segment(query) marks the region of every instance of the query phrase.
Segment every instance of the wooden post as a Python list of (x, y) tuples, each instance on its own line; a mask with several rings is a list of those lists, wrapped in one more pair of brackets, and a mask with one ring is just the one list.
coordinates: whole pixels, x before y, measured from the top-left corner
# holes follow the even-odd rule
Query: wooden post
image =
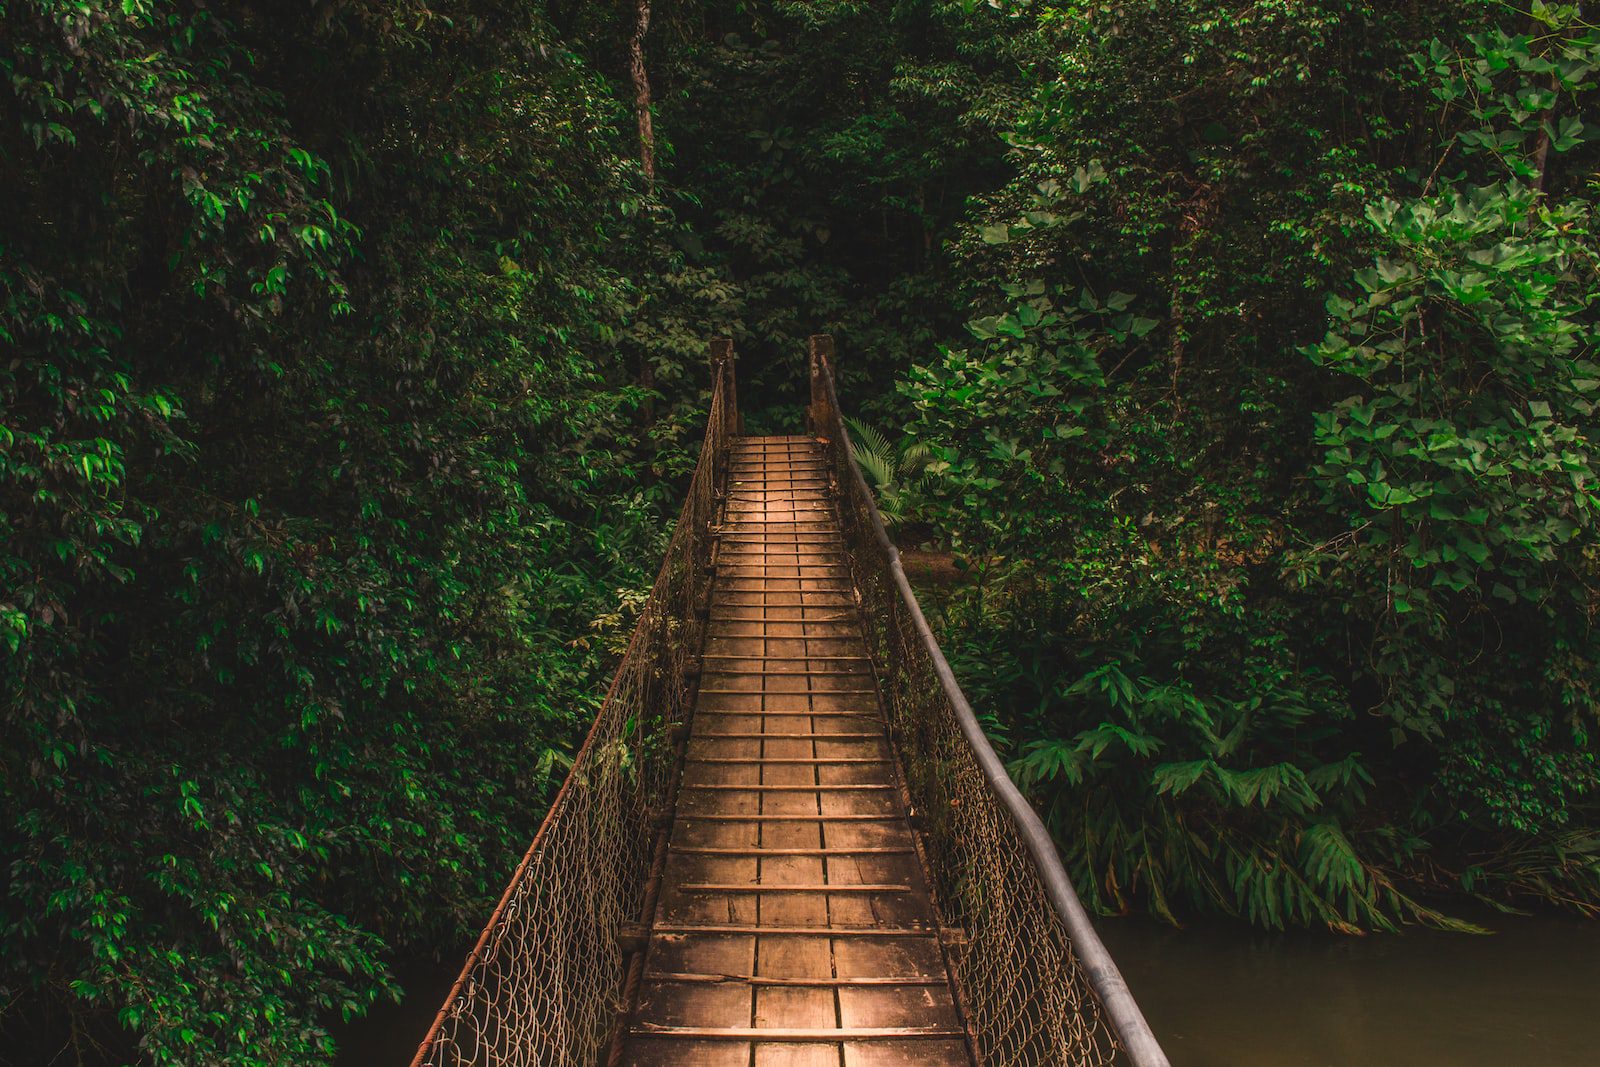
[(735, 359), (732, 338), (713, 338), (709, 344), (709, 359), (712, 369), (713, 389), (720, 381), (725, 391), (725, 416), (724, 431), (729, 437), (743, 433), (743, 419), (737, 404)]
[(808, 415), (809, 429), (813, 436), (824, 436), (830, 425), (827, 416), (827, 399), (823, 375), (824, 363), (831, 373), (834, 366), (835, 348), (833, 336), (826, 334), (816, 334), (809, 337), (809, 361), (811, 400)]

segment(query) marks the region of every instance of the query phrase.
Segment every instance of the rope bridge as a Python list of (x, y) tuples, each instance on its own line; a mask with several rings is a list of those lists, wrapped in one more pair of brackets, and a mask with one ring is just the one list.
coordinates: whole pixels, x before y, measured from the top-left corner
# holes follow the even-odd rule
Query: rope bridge
[(1080, 904), (1045, 828), (1003, 770), (932, 636), (847, 442), (833, 375), (833, 341), (812, 337), (807, 436), (742, 437), (730, 341), (712, 342), (713, 387), (706, 438), (668, 552), (607, 696), (565, 782), (416, 1055), (413, 1067), (654, 1065), (1123, 1065), (1166, 1067), (1167, 1061)]

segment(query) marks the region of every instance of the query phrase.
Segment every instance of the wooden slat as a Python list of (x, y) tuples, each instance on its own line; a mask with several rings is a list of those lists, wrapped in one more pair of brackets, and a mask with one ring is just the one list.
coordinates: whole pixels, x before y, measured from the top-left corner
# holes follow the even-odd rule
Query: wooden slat
[(772, 814), (764, 813), (734, 814), (718, 813), (698, 814), (686, 812), (678, 815), (678, 821), (737, 822), (904, 822), (904, 816), (897, 812), (879, 814), (873, 813), (841, 813), (833, 814), (811, 813), (790, 813)]
[[(715, 560), (719, 570), (723, 567), (752, 567), (759, 566), (837, 568), (842, 569), (848, 574), (848, 562), (843, 552), (835, 549), (822, 549), (807, 546), (777, 545), (754, 551), (724, 547), (717, 552)], [(795, 562), (775, 562), (781, 560), (791, 560)]]
[(916, 848), (908, 846), (832, 847), (804, 848), (701, 846), (670, 844), (669, 848), (673, 852), (686, 854), (747, 857), (792, 856), (839, 856), (913, 854)]
[(802, 978), (672, 972), (650, 972), (643, 975), (646, 981), (713, 984), (736, 983), (758, 986), (831, 988), (845, 987), (946, 985), (948, 980), (943, 976), (909, 975), (831, 977), (821, 978)]
[[(717, 659), (762, 661), (805, 662), (814, 660), (851, 661), (870, 662), (870, 657), (863, 655), (830, 654), (822, 653), (807, 655), (778, 655), (721, 653), (702, 653), (701, 660)], [(747, 640), (803, 640), (803, 638), (750, 638)]]
[(886, 783), (799, 784), (769, 784), (683, 783), (679, 788), (708, 791), (749, 792), (782, 792), (789, 793), (887, 791), (895, 789), (893, 785)]
[(686, 763), (722, 766), (727, 765), (743, 766), (762, 765), (799, 766), (799, 765), (822, 766), (864, 764), (877, 764), (889, 762), (886, 758), (859, 757), (837, 758), (747, 757), (691, 757), (686, 758)]
[[(756, 709), (720, 709), (702, 708), (695, 711), (695, 716), (738, 716), (742, 717), (759, 716), (834, 718), (863, 718), (876, 719), (880, 717), (878, 711), (850, 711), (834, 709), (808, 709), (788, 710)], [(756, 692), (738, 691), (736, 695), (761, 696), (803, 696), (830, 695), (825, 693), (808, 693)]]
[[(831, 741), (884, 739), (885, 735), (881, 732), (849, 732), (833, 733), (793, 732), (764, 733), (752, 732), (736, 732), (720, 733), (698, 732), (692, 734), (692, 739), (717, 740), (826, 740)], [(741, 712), (737, 714), (764, 714), (761, 712)]]
[[(701, 688), (701, 696), (877, 696), (877, 689), (707, 689)], [(700, 709), (718, 712), (724, 709)]]
[[(850, 590), (848, 579), (831, 577), (769, 576), (719, 576), (719, 589), (724, 592), (739, 593), (758, 592), (764, 595), (783, 594), (792, 595), (833, 594), (846, 595)], [(773, 588), (772, 582), (794, 582), (798, 588), (793, 589)], [(823, 582), (838, 582), (839, 588), (818, 586)], [(802, 590), (798, 587), (802, 582), (808, 587)]]
[(837, 883), (803, 884), (768, 883), (681, 883), (678, 888), (688, 892), (722, 893), (911, 893), (910, 885), (880, 883), (864, 884)]
[[(702, 673), (724, 677), (796, 678), (813, 677), (863, 677), (869, 675), (870, 671), (866, 669), (846, 670), (833, 670), (829, 669), (786, 671), (736, 670), (705, 666)], [(841, 690), (801, 690), (806, 694), (813, 692), (821, 693), (836, 692)], [(850, 690), (849, 692), (876, 692), (876, 690)], [(833, 657), (820, 656), (814, 658), (825, 659)], [(721, 690), (709, 690), (714, 693)]]
[(676, 1026), (640, 1023), (632, 1031), (642, 1036), (753, 1042), (861, 1042), (935, 1038), (964, 1037), (964, 1031), (953, 1027), (817, 1028), (764, 1027), (732, 1028)]
[(766, 936), (804, 936), (831, 939), (854, 938), (937, 938), (937, 927), (854, 926), (800, 926), (761, 924), (658, 924), (652, 929), (655, 934), (738, 934)]
[(725, 543), (744, 544), (758, 544), (766, 546), (833, 545), (839, 546), (844, 544), (843, 539), (839, 537), (816, 537), (803, 540), (798, 539), (792, 540), (777, 541), (765, 536), (741, 536), (721, 531), (713, 531), (711, 537)]

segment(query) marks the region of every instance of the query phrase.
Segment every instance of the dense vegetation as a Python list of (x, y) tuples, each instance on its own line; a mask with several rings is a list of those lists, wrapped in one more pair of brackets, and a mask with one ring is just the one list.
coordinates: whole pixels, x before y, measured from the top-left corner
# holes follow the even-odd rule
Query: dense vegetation
[(1086, 894), (1101, 908), (1145, 907), (1168, 917), (1215, 909), (1260, 923), (1383, 929), (1413, 917), (1441, 921), (1440, 896), (1467, 891), (1499, 902), (1554, 900), (1591, 910), (1600, 900), (1593, 635), (1596, 490), (1592, 151), (1581, 117), (1593, 97), (1600, 39), (1569, 10), (1543, 9), (1503, 30), (1504, 10), (1443, 3), (1383, 16), (1344, 2), (1262, 3), (1241, 17), (1164, 3), (1042, 14), (1036, 100), (1010, 133), (1023, 165), (984, 205), (955, 248), (988, 315), (971, 322), (974, 341), (947, 348), (907, 376), (913, 433), (934, 452), (929, 492), (983, 579), (951, 617), (968, 642), (968, 666), (1017, 747), (1017, 771), (1048, 806)]
[(632, 597), (653, 572), (704, 400), (703, 338), (731, 332), (757, 422), (793, 420), (805, 333), (836, 330), (866, 458), (903, 540), (951, 551), (965, 579), (941, 599), (946, 648), (1017, 772), (1055, 824), (1083, 894), (1098, 908), (1351, 929), (1449, 921), (1460, 899), (1600, 908), (1595, 408), (1595, 142), (1586, 121), (1600, 83), (1600, 37), (1571, 5), (1515, 10), (1483, 0), (1050, 3), (1021, 0), (670, 0), (625, 4), (387, 0), (0, 0), (0, 689), (3, 693), (0, 1031), (13, 1046), (84, 1063), (328, 1063), (339, 1024), (396, 991), (396, 962), (459, 950), (526, 842), (601, 689)]
[(605, 678), (603, 654), (579, 641), (622, 584), (638, 584), (657, 555), (652, 454), (615, 444), (632, 435), (637, 393), (615, 365), (616, 337), (640, 298), (617, 265), (647, 241), (628, 213), (640, 196), (606, 85), (552, 40), (523, 4), (486, 0), (443, 15), (402, 5), (59, 4), (4, 4), (6, 225), (0, 255), (0, 326), (9, 354), (0, 366), (0, 614), (4, 627), (4, 1028), (13, 1041), (43, 1029), (93, 1062), (100, 1042), (113, 1063), (133, 1036), (149, 1062), (302, 1064), (327, 1057), (328, 1026), (387, 992), (392, 954), (446, 942), (496, 894)]

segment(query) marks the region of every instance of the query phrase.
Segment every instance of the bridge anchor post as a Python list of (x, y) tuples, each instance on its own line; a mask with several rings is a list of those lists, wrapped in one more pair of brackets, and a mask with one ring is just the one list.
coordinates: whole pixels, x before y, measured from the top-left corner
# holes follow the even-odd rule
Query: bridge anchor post
[(830, 369), (835, 363), (835, 339), (829, 334), (814, 334), (809, 337), (809, 363), (810, 405), (807, 412), (808, 430), (813, 437), (825, 436), (827, 421), (827, 399), (822, 371), (824, 360)]
[(736, 384), (736, 359), (731, 338), (714, 338), (709, 343), (709, 361), (711, 365), (713, 389), (720, 381), (723, 386), (726, 406), (724, 427), (728, 437), (742, 435), (744, 431), (743, 417), (737, 403)]

